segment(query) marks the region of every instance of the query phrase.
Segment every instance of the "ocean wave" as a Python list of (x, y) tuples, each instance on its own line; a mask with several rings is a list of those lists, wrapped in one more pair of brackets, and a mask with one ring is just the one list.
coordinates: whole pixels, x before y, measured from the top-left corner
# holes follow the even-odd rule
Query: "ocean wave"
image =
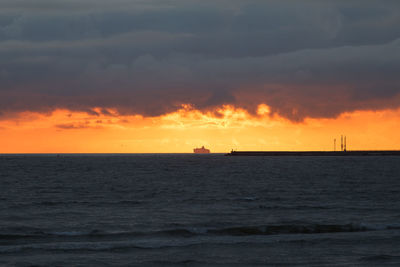
[(155, 265), (153, 264), (160, 265), (165, 266), (165, 265), (169, 266), (174, 265), (172, 266), (180, 265), (185, 265), (183, 266), (191, 265), (200, 265), (198, 264), (205, 265), (209, 265), (210, 263), (206, 261), (192, 260), (173, 261), (171, 260), (157, 260), (153, 261), (141, 262), (141, 264), (148, 264)]
[(387, 261), (400, 260), (400, 256), (396, 256), (384, 254), (382, 254), (378, 255), (366, 256), (359, 259), (362, 261), (367, 261), (376, 262)]
[(266, 210), (300, 210), (298, 209), (305, 210), (323, 210), (334, 209), (336, 208), (332, 206), (314, 205), (295, 205), (291, 206), (291, 205), (286, 206), (282, 205), (267, 205), (261, 204), (257, 206), (256, 207), (256, 208)]
[(357, 225), (350, 224), (346, 225), (280, 225), (258, 226), (253, 226), (235, 227), (220, 229), (210, 230), (207, 232), (220, 235), (235, 235), (233, 236), (242, 235), (263, 235), (286, 234), (309, 234), (324, 233), (347, 232), (353, 232), (368, 231), (369, 229), (365, 227)]
[(379, 225), (365, 224), (360, 224), (351, 223), (347, 224), (317, 224), (289, 225), (291, 224), (283, 225), (277, 225), (255, 226), (246, 226), (234, 227), (219, 229), (208, 230), (207, 232), (209, 233), (221, 235), (266, 235), (289, 234), (319, 234), (328, 233), (351, 232), (357, 232), (372, 231), (385, 230), (400, 229), (400, 225), (396, 224)]
[(59, 237), (66, 238), (101, 238), (106, 237), (113, 238), (122, 237), (120, 238), (135, 237), (155, 237), (160, 236), (171, 237), (180, 237), (187, 238), (196, 236), (213, 235), (236, 236), (267, 235), (292, 234), (318, 234), (329, 233), (352, 232), (377, 231), (384, 230), (391, 230), (400, 229), (400, 224), (366, 224), (362, 223), (358, 224), (352, 223), (347, 224), (293, 224), (271, 225), (247, 226), (238, 226), (221, 228), (203, 227), (193, 227), (170, 229), (155, 231), (104, 231), (95, 229), (84, 231), (77, 231), (73, 230), (67, 231), (42, 231), (35, 228), (19, 229), (21, 231), (8, 231), (4, 230), (0, 231), (0, 241), (4, 241), (17, 239), (40, 238), (46, 238), (50, 237), (55, 238)]
[(189, 237), (194, 236), (201, 233), (196, 231), (187, 229), (170, 229), (172, 230), (152, 231), (147, 232), (131, 231), (102, 231), (98, 230), (82, 231), (37, 231), (25, 233), (0, 233), (0, 241), (35, 238), (35, 239), (42, 238), (47, 238), (51, 237), (54, 238), (58, 237), (67, 238), (81, 238), (85, 237), (90, 238), (115, 237), (113, 238), (122, 237), (131, 237), (154, 236), (168, 236), (185, 237)]
[(143, 203), (143, 201), (135, 200), (130, 200), (108, 201), (101, 201), (103, 202), (95, 201), (89, 201), (91, 200), (83, 201), (77, 201), (73, 200), (67, 201), (45, 200), (41, 201), (37, 201), (20, 203), (14, 203), (16, 204), (10, 206), (9, 208), (14, 209), (23, 208), (25, 207), (44, 206), (48, 207), (53, 206), (77, 205), (92, 206), (98, 206), (119, 205), (139, 205)]
[(143, 236), (163, 236), (161, 235), (170, 236), (179, 236), (184, 237), (193, 236), (199, 233), (188, 229), (170, 229), (172, 230), (152, 231), (147, 232), (131, 231), (103, 231), (99, 230), (83, 231), (74, 231), (52, 232), (44, 233), (45, 235), (58, 236), (62, 236), (67, 237), (65, 236), (75, 237), (79, 236), (86, 237), (101, 237), (134, 236), (140, 237)]
[[(48, 242), (23, 244), (4, 245), (0, 247), (0, 254), (9, 254), (40, 251), (61, 252), (124, 252), (134, 250), (159, 250), (179, 248), (180, 249), (184, 248), (192, 250), (196, 250), (200, 247), (211, 246), (226, 246), (226, 245), (238, 247), (247, 247), (255, 242), (244, 242), (230, 239), (226, 240), (187, 240), (183, 241), (173, 240), (175, 241), (167, 240), (162, 241), (158, 239), (153, 240), (140, 241), (136, 240), (114, 241), (65, 241), (64, 240), (59, 242), (52, 240)], [(290, 240), (289, 242), (299, 242), (299, 240)], [(161, 260), (157, 263), (165, 262)], [(301, 242), (305, 242), (303, 239)]]
[(62, 251), (71, 251), (69, 252), (76, 251), (114, 251), (126, 249), (153, 249), (158, 247), (150, 247), (142, 246), (131, 243), (119, 243), (115, 244), (111, 243), (82, 242), (75, 242), (73, 243), (66, 242), (62, 243), (43, 243), (31, 244), (12, 246), (0, 246), (0, 254), (17, 253), (29, 251), (55, 251), (53, 252)]
[[(162, 241), (158, 240), (148, 241), (136, 241), (132, 240), (118, 241), (107, 241), (103, 242), (89, 241), (84, 242), (80, 241), (71, 242), (69, 241), (55, 242), (52, 239), (52, 242), (39, 243), (21, 244), (0, 246), (0, 254), (5, 254), (37, 251), (68, 252), (72, 252), (76, 251), (81, 252), (98, 252), (102, 251), (113, 252), (120, 252), (130, 250), (152, 250), (157, 249), (180, 248), (184, 247), (191, 248), (207, 245), (215, 245), (216, 243), (211, 243), (193, 240), (184, 242), (172, 242), (169, 240)], [(229, 241), (227, 242), (219, 242), (216, 244), (233, 244)], [(241, 242), (236, 244), (243, 244)]]

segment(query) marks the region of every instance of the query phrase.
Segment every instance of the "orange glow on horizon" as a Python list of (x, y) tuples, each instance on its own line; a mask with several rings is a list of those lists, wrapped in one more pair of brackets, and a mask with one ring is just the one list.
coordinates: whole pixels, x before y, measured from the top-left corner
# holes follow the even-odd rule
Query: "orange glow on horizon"
[(337, 150), (340, 145), (340, 134), (346, 134), (348, 139), (348, 150), (369, 149), (400, 149), (400, 137), (398, 133), (400, 119), (400, 110), (360, 111), (345, 113), (334, 119), (315, 119), (307, 118), (303, 123), (296, 123), (275, 115), (271, 115), (268, 105), (259, 105), (256, 117), (241, 109), (236, 109), (230, 106), (224, 106), (212, 111), (204, 112), (194, 109), (189, 105), (184, 105), (178, 111), (157, 117), (129, 116), (122, 116), (110, 109), (108, 115), (102, 114), (96, 109), (100, 115), (90, 115), (84, 112), (74, 112), (66, 110), (56, 110), (50, 114), (23, 112), (7, 119), (0, 120), (0, 153), (191, 153), (194, 147), (206, 146), (213, 152), (225, 153), (231, 150), (333, 150), (333, 138), (337, 139)]

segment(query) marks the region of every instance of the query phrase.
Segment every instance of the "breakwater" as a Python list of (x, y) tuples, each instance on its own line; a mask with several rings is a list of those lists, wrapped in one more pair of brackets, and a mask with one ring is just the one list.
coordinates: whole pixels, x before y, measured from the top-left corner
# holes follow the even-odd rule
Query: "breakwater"
[(400, 156), (400, 150), (359, 150), (357, 151), (233, 151), (224, 155), (228, 156)]

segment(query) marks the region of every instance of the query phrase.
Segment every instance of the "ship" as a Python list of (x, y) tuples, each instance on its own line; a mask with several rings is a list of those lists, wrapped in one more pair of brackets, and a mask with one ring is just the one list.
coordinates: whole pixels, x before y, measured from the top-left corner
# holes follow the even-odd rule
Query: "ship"
[(201, 148), (195, 148), (193, 149), (194, 153), (199, 154), (206, 154), (210, 153), (210, 150), (205, 148), (203, 145)]

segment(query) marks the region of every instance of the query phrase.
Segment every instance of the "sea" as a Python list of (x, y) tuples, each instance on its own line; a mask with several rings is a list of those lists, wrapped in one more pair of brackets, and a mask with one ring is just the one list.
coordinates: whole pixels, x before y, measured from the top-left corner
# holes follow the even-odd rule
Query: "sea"
[(74, 154), (42, 155), (0, 155), (0, 266), (400, 266), (400, 157), (391, 156), (347, 157), (227, 157), (222, 154)]

